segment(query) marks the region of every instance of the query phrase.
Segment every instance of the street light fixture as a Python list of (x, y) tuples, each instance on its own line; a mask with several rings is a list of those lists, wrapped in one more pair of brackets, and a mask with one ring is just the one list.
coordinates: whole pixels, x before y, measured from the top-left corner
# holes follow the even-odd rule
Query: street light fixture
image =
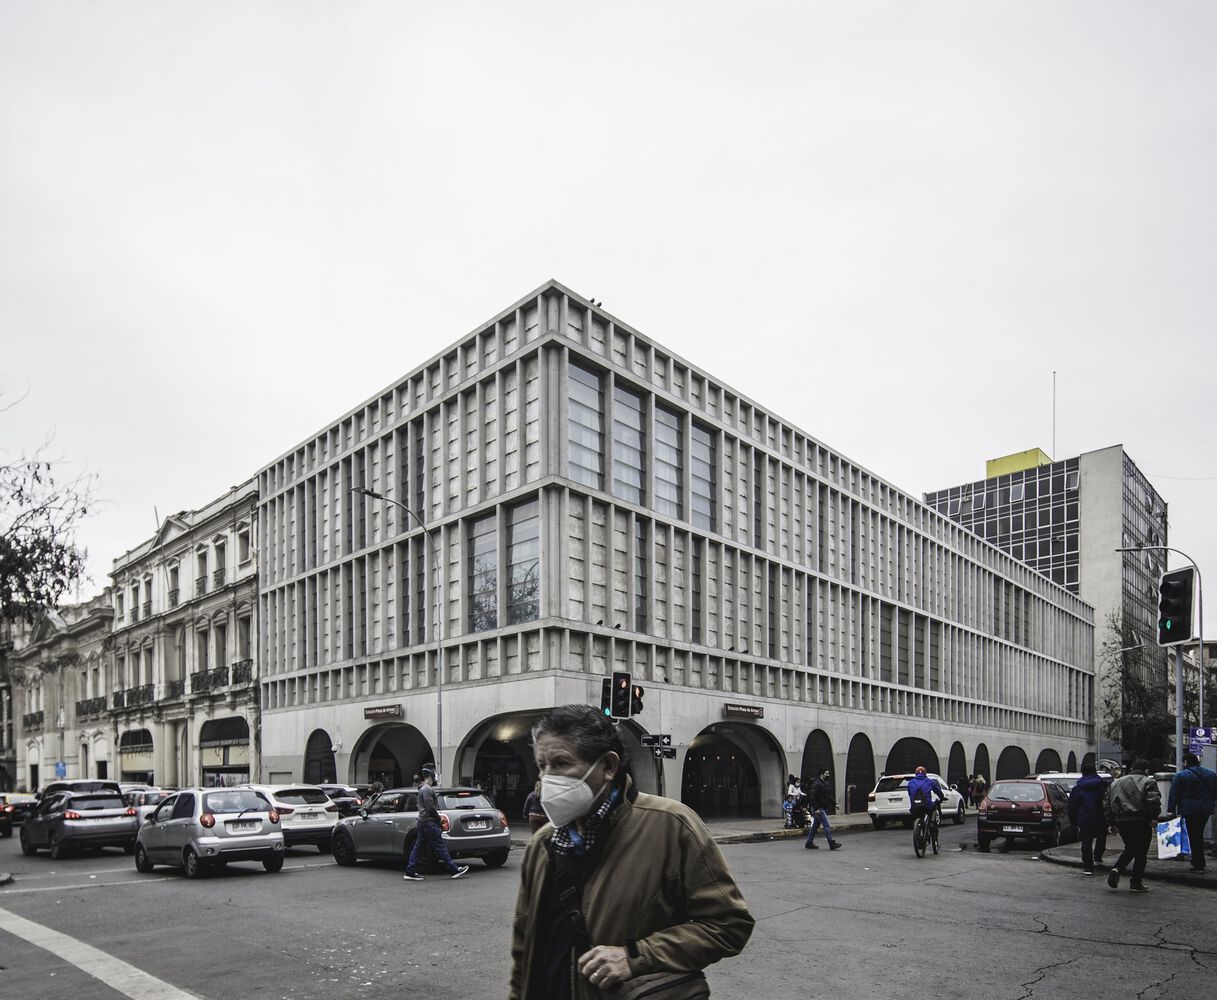
[(435, 623), (436, 645), (436, 741), (435, 754), (436, 784), (440, 782), (443, 771), (443, 662), (442, 657), (443, 581), (439, 547), (434, 535), (416, 512), (401, 502), (362, 486), (352, 487), (351, 492), (382, 501), (398, 507), (411, 516), (425, 534), (432, 550), (436, 579), (436, 610)]
[[(1195, 560), (1181, 550), (1170, 546), (1149, 545), (1116, 548), (1117, 552), (1133, 552), (1156, 551), (1174, 552), (1189, 562), (1196, 573), (1197, 589), (1197, 650), (1199, 677), (1198, 726), (1204, 727), (1204, 639), (1201, 571)], [(1176, 771), (1182, 771), (1183, 737), (1183, 689), (1182, 648), (1176, 645)]]

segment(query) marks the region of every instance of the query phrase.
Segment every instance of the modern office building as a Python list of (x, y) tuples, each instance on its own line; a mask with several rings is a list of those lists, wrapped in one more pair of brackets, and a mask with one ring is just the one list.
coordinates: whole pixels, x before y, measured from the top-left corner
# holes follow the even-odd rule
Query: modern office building
[(167, 517), (153, 537), (114, 560), (111, 576), (113, 587), (113, 630), (107, 643), (109, 676), (95, 691), (95, 713), (111, 731), (117, 759), (114, 775), (120, 779), (168, 785), (231, 785), (257, 778), (258, 689), (255, 651), (257, 630), (256, 491), (251, 479), (196, 511), (184, 511)]
[(20, 728), (16, 735), (16, 786), (33, 792), (55, 778), (111, 777), (112, 744), (108, 727), (94, 710), (92, 695), (105, 675), (104, 647), (109, 634), (112, 611), (109, 589), (89, 601), (52, 610), (32, 625), (16, 624), (12, 627), (13, 642), (8, 661), (14, 697), (20, 707)]
[[(551, 281), (269, 464), (258, 473), (259, 602), (264, 778), (408, 781), (424, 761), (440, 760), (446, 780), (485, 781), (505, 808), (515, 808), (536, 775), (528, 743), (529, 724), (548, 707), (565, 702), (599, 703), (603, 677), (624, 669), (645, 689), (643, 712), (623, 725), (641, 787), (678, 797), (705, 812), (777, 815), (786, 775), (828, 766), (857, 807), (879, 773), (925, 764), (956, 779), (976, 769), (997, 776), (1077, 763), (1092, 747), (1094, 612), (1081, 599), (566, 289)], [(642, 733), (671, 733), (677, 757), (658, 763), (638, 745)], [(439, 546), (438, 576), (429, 537)]]
[[(1096, 654), (1110, 635), (1110, 616), (1117, 615), (1123, 623), (1126, 646), (1143, 645), (1137, 662), (1154, 671), (1167, 670), (1166, 656), (1156, 647), (1158, 580), (1166, 565), (1166, 552), (1119, 553), (1118, 548), (1168, 545), (1167, 505), (1120, 445), (1116, 445), (1055, 462), (1038, 448), (988, 461), (985, 479), (924, 495), (928, 505), (1077, 595), (1095, 610)], [(1101, 738), (1099, 752), (1103, 757), (1120, 757), (1119, 741)], [(1101, 697), (1096, 705), (1100, 735), (1106, 723)], [(1100, 663), (1094, 664), (1101, 690), (1107, 681)]]

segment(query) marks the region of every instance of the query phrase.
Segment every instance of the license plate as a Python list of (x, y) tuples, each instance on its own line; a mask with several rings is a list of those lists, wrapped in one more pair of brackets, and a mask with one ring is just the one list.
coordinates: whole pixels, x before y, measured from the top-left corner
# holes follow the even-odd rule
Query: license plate
[(1024, 833), (1024, 826), (1004, 825), (1001, 830), (1005, 833)]
[(300, 819), (306, 821), (315, 820), (321, 818), (321, 813), (317, 812), (305, 812), (300, 814)]
[(472, 820), (465, 824), (467, 829), (474, 830), (484, 830), (489, 829), (491, 823), (487, 820)]
[(259, 829), (260, 824), (256, 822), (234, 822), (227, 825), (230, 833), (244, 833), (255, 832)]

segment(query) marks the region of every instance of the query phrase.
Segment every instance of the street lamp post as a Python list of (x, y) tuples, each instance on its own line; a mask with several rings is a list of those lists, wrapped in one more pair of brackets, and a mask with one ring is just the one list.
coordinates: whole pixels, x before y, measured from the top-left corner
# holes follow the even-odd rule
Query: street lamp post
[(352, 492), (397, 506), (411, 516), (425, 534), (432, 550), (436, 579), (436, 610), (435, 623), (436, 645), (436, 730), (437, 744), (435, 751), (436, 784), (440, 782), (443, 771), (443, 663), (442, 659), (443, 581), (439, 546), (435, 537), (416, 512), (401, 502), (365, 487), (352, 487)]
[[(1198, 725), (1204, 727), (1204, 642), (1202, 588), (1202, 576), (1198, 565), (1194, 559), (1182, 551), (1174, 547), (1153, 545), (1116, 548), (1116, 552), (1164, 551), (1176, 553), (1189, 562), (1195, 572), (1197, 581), (1197, 640), (1199, 679)], [(1182, 654), (1182, 646), (1176, 646), (1176, 771), (1182, 771), (1183, 737), (1183, 694), (1184, 688)]]

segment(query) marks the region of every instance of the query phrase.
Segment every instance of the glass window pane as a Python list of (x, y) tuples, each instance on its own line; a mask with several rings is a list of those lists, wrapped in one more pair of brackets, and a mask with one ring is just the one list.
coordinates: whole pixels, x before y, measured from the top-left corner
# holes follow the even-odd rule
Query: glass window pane
[(569, 453), (569, 475), (572, 480), (594, 489), (602, 489), (604, 468), (603, 449), (603, 415), (602, 382), (600, 375), (572, 363), (569, 367), (569, 410), (568, 431)]
[(636, 504), (643, 504), (643, 475), (645, 452), (643, 424), (643, 402), (640, 395), (617, 385), (614, 390), (613, 423), (613, 479), (612, 490), (615, 496)]

